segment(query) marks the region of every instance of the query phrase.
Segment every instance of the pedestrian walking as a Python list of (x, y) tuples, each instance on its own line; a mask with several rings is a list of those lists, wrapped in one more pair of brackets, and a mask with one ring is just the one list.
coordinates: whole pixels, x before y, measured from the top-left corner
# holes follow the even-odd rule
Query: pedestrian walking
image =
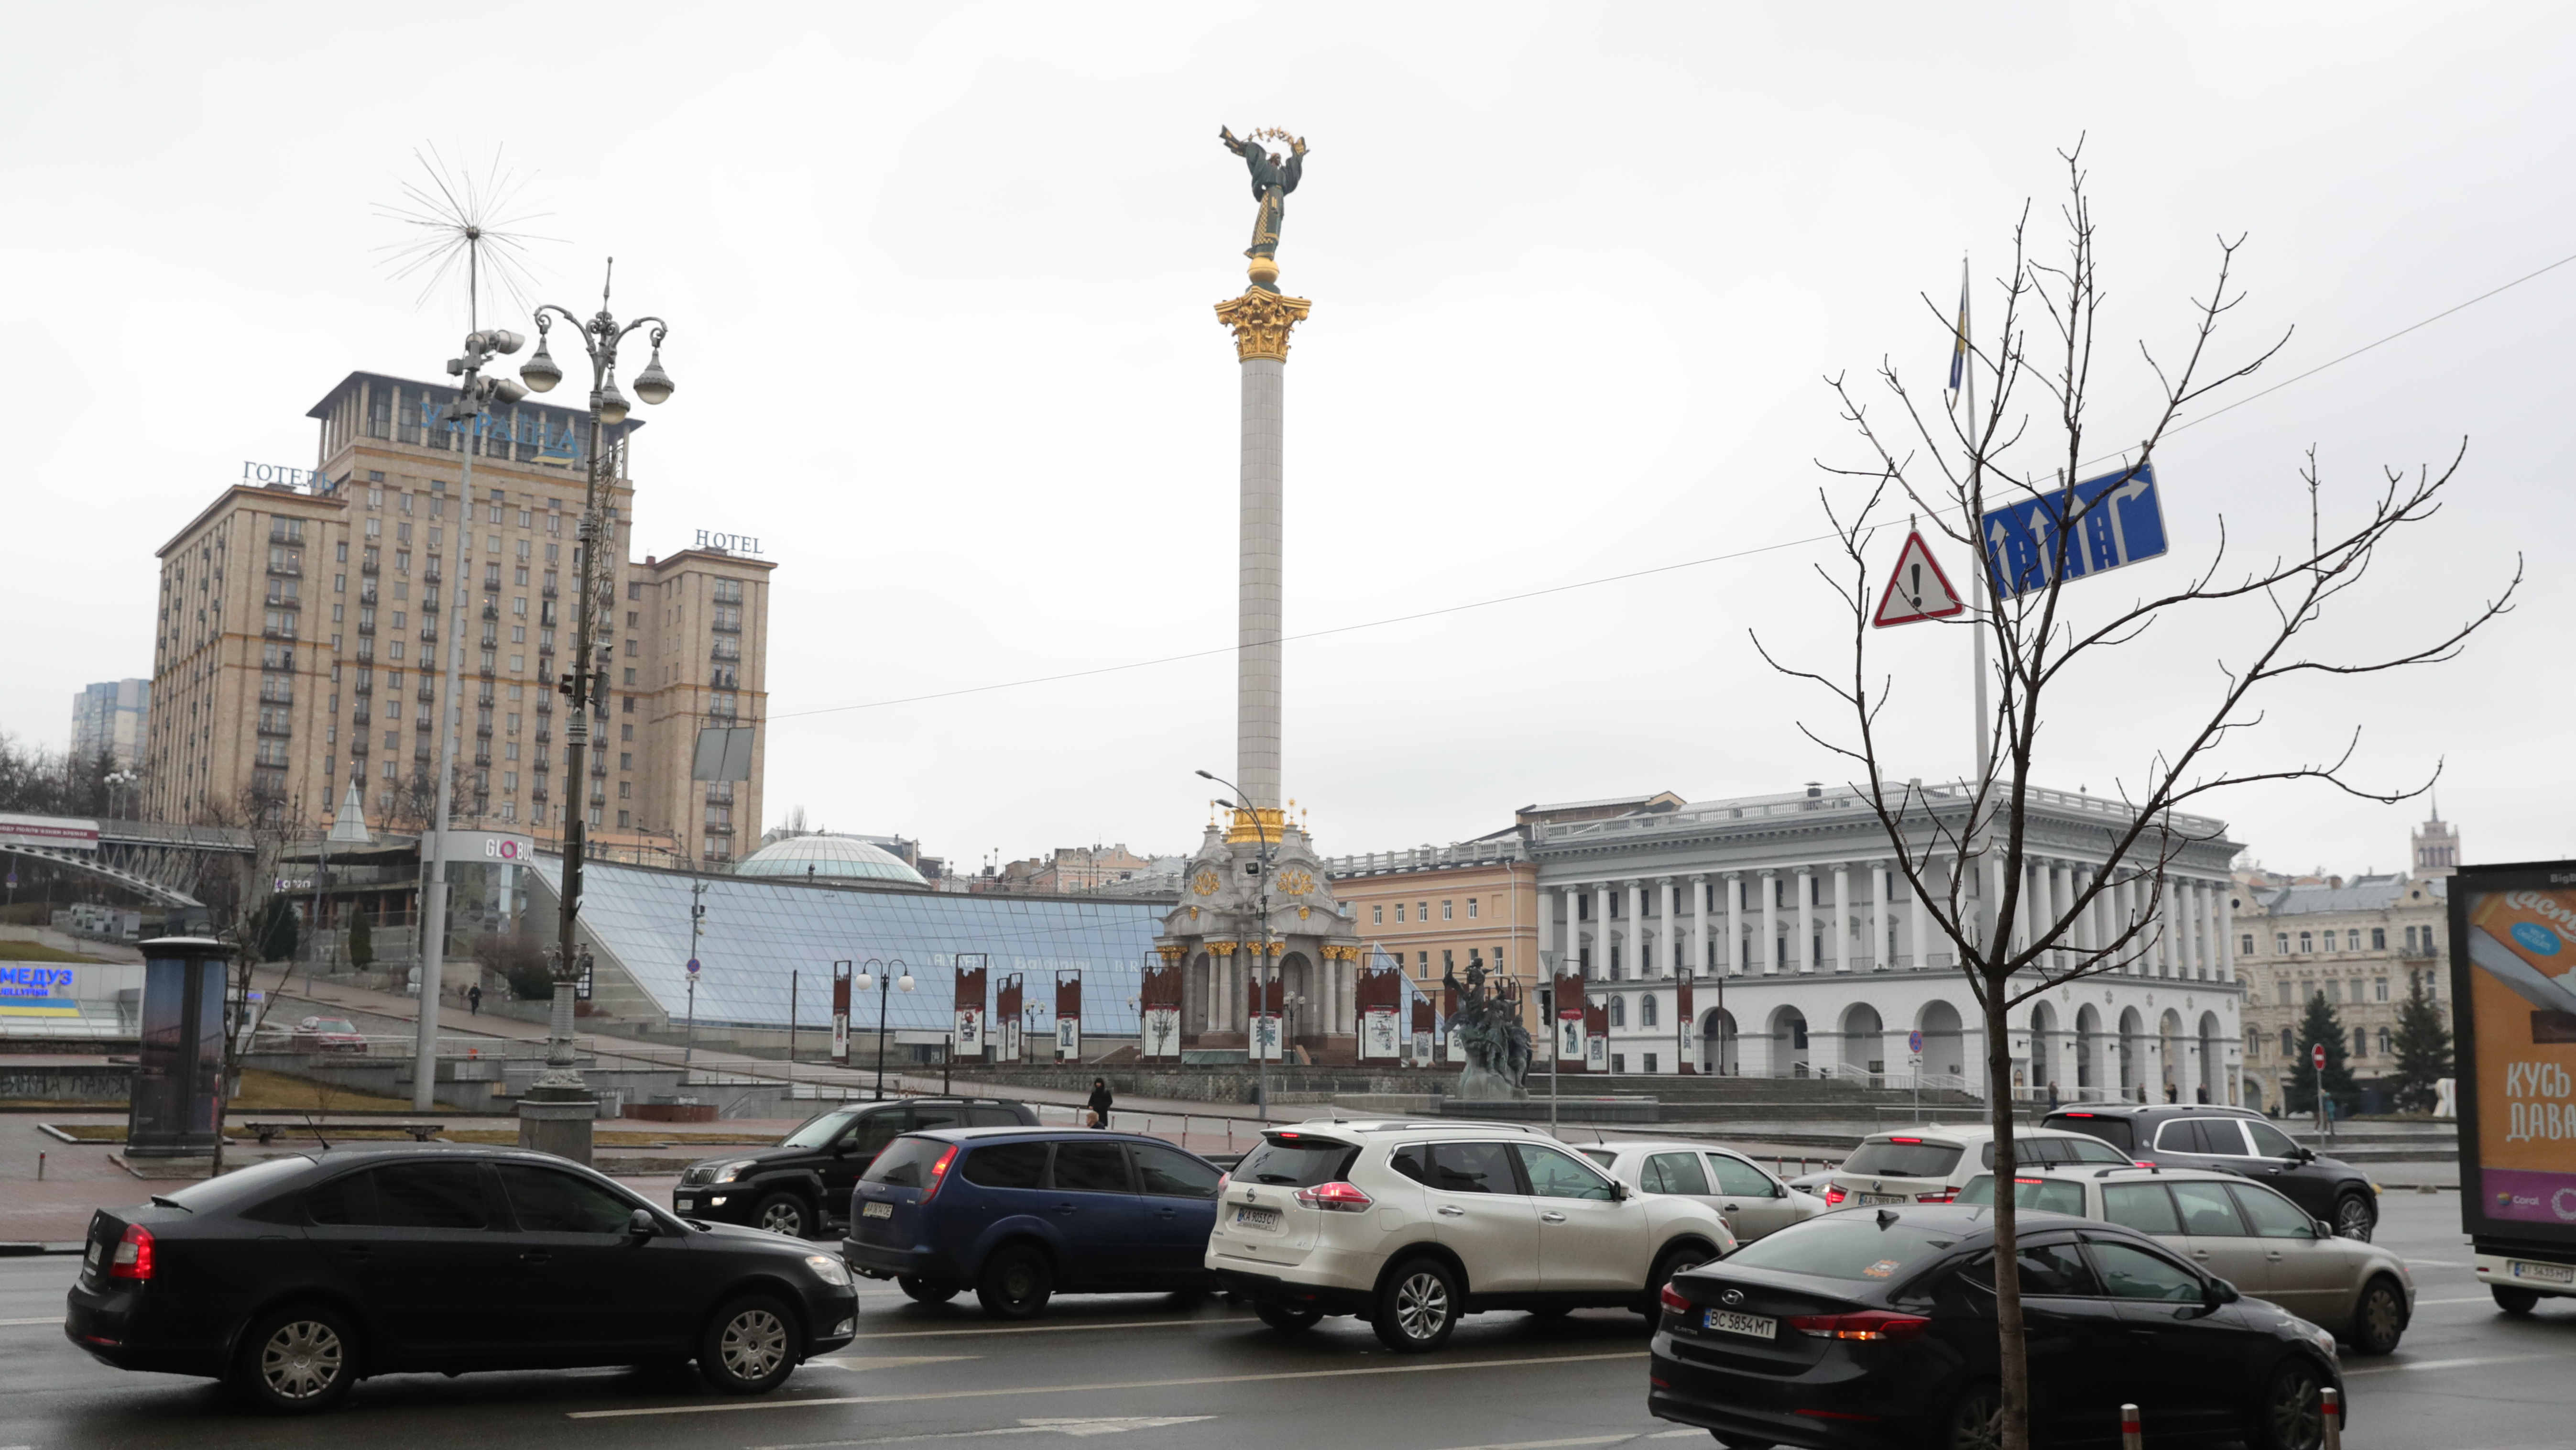
[(1089, 1097), (1090, 1126), (1096, 1129), (1107, 1129), (1114, 1096), (1104, 1079), (1095, 1077)]
[(469, 1016), (479, 1016), (479, 1009), (483, 994), (479, 983), (469, 987), (466, 995), (469, 1006)]
[(2165, 1086), (2166, 1099), (2169, 1104), (2178, 1103), (2178, 1087), (2169, 1081)]
[(2060, 1095), (2058, 1083), (2054, 1080), (2050, 1080), (2047, 1086), (2049, 1107), (2054, 1110), (2060, 1106)]

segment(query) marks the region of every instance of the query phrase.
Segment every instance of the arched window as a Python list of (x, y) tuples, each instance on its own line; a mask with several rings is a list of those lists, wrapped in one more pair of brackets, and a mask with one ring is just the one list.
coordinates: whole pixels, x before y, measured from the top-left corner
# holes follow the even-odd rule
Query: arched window
[(2389, 1056), (2391, 1049), (2391, 1034), (2390, 1029), (2383, 1027), (2377, 1030), (2377, 1040), (2378, 1052), (2381, 1057)]
[(1650, 993), (1641, 999), (1640, 1016), (1640, 1025), (1644, 1027), (1654, 1027), (1658, 1025), (1658, 1000)]
[(2284, 1026), (2280, 1032), (2281, 1051), (2284, 1057), (2290, 1057), (2295, 1051), (2292, 1028)]
[(1609, 1000), (1608, 1008), (1609, 1024), (1613, 1028), (1624, 1028), (1626, 1023), (1625, 998), (1614, 994)]

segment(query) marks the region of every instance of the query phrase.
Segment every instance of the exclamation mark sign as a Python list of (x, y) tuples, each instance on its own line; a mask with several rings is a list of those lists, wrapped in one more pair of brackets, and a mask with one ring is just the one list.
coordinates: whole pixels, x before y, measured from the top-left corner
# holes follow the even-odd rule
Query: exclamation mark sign
[(1910, 596), (1912, 604), (1919, 610), (1923, 605), (1921, 579), (1922, 566), (1920, 562), (1915, 562), (1909, 565), (1911, 580)]

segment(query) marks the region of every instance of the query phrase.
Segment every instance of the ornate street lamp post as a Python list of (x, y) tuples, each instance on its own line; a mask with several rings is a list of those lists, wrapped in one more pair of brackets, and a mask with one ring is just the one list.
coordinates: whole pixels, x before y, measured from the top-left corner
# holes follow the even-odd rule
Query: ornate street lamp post
[(1235, 793), (1236, 800), (1227, 804), (1253, 820), (1259, 844), (1258, 874), (1260, 932), (1259, 957), (1249, 973), (1256, 990), (1255, 1010), (1247, 1022), (1247, 1038), (1256, 1062), (1257, 1097), (1261, 1123), (1266, 1127), (1269, 1121), (1267, 1062), (1269, 1045), (1261, 1040), (1260, 1030), (1268, 1011), (1271, 980), (1275, 967), (1272, 959), (1267, 898), (1271, 876), (1271, 852), (1260, 810), (1255, 808), (1251, 797), (1235, 784), (1202, 769), (1194, 773), (1213, 782), (1225, 785)]
[(889, 988), (909, 993), (916, 987), (906, 965), (898, 958), (890, 963), (876, 959), (869, 959), (852, 983), (858, 991), (877, 990), (880, 996), (880, 1024), (877, 1042), (878, 1052), (875, 1098), (882, 1101), (886, 1054), (887, 1009), (890, 998)]
[(576, 942), (588, 821), (586, 773), (591, 711), (605, 709), (608, 677), (604, 651), (594, 640), (602, 592), (613, 587), (613, 574), (604, 559), (617, 545), (616, 529), (606, 513), (608, 485), (604, 431), (626, 421), (630, 405), (615, 381), (619, 349), (628, 336), (649, 325), (652, 357), (633, 381), (636, 394), (647, 404), (663, 403), (675, 389), (659, 360), (658, 350), (667, 335), (667, 322), (650, 315), (621, 325), (609, 309), (610, 287), (604, 280), (600, 310), (587, 321), (557, 304), (537, 307), (538, 350), (521, 369), (521, 378), (534, 392), (549, 392), (564, 376), (548, 351), (553, 317), (569, 323), (591, 361), (588, 468), (583, 510), (577, 532), (577, 615), (573, 668), (557, 685), (571, 704), (565, 738), (567, 783), (558, 946), (552, 951), (554, 986), (546, 1069), (522, 1099), (521, 1143), (587, 1162), (595, 1104), (574, 1065), (573, 989), (582, 955)]

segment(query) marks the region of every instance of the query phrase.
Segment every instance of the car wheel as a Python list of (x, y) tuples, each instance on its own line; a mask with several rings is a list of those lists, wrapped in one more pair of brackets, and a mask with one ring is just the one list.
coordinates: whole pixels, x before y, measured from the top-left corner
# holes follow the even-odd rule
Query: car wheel
[(252, 1406), (275, 1413), (313, 1413), (328, 1409), (344, 1399), (355, 1379), (354, 1335), (343, 1316), (322, 1306), (304, 1305), (275, 1310), (254, 1321), (242, 1339), (230, 1384)]
[(1405, 1353), (1430, 1352), (1446, 1342), (1455, 1326), (1461, 1297), (1452, 1273), (1436, 1260), (1425, 1258), (1404, 1262), (1382, 1283), (1373, 1323), (1378, 1337), (1389, 1349)]
[(2498, 1308), (2507, 1314), (2518, 1316), (2531, 1314), (2535, 1310), (2540, 1297), (2536, 1291), (2500, 1285), (2490, 1285), (2491, 1295)]
[(2335, 1231), (2338, 1236), (2365, 1242), (2370, 1242), (2375, 1226), (2376, 1212), (2369, 1198), (2357, 1193), (2343, 1195), (2336, 1203), (2333, 1220)]
[(978, 1299), (987, 1313), (1000, 1319), (1029, 1319), (1042, 1312), (1052, 1294), (1052, 1267), (1042, 1252), (1024, 1245), (1000, 1249), (987, 1262), (977, 1284)]
[(2325, 1443), (2323, 1380), (2317, 1369), (2302, 1358), (2293, 1357), (2276, 1370), (2267, 1385), (2245, 1439), (2252, 1450), (2320, 1450)]
[(932, 1305), (948, 1302), (961, 1292), (963, 1286), (954, 1282), (929, 1280), (918, 1276), (900, 1276), (897, 1282), (903, 1293), (915, 1302)]
[(730, 1302), (711, 1318), (700, 1342), (697, 1359), (701, 1375), (718, 1393), (762, 1395), (782, 1384), (797, 1365), (797, 1333), (789, 1310), (779, 1300), (755, 1295)]
[(793, 1192), (777, 1191), (762, 1197), (755, 1210), (753, 1223), (761, 1229), (796, 1239), (807, 1238), (811, 1215), (803, 1199)]
[(1991, 1383), (1980, 1382), (1967, 1386), (1951, 1403), (1941, 1422), (1939, 1445), (1942, 1450), (1999, 1450), (2003, 1442), (2003, 1410), (1999, 1387)]
[(1666, 1250), (1658, 1259), (1639, 1300), (1632, 1306), (1636, 1312), (1653, 1321), (1661, 1314), (1660, 1290), (1679, 1273), (1710, 1260), (1713, 1256), (1689, 1246), (1676, 1246)]
[(2380, 1275), (2365, 1285), (2355, 1314), (2350, 1341), (2358, 1352), (2369, 1355), (2384, 1355), (2395, 1351), (2407, 1325), (2407, 1307), (2403, 1292), (2393, 1279)]
[(1301, 1333), (1314, 1327), (1322, 1317), (1321, 1311), (1293, 1307), (1274, 1301), (1265, 1300), (1255, 1304), (1255, 1313), (1266, 1326), (1275, 1331), (1285, 1334)]

